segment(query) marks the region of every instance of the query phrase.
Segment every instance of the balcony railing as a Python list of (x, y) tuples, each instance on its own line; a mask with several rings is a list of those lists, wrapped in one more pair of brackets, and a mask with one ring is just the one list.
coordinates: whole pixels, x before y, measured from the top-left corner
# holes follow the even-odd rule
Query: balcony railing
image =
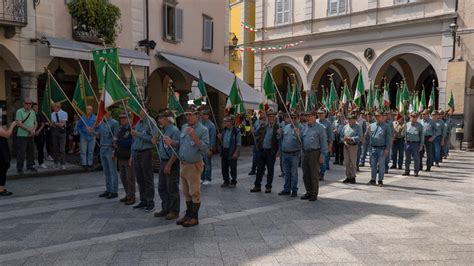
[(13, 26), (27, 26), (27, 0), (0, 0), (0, 25)]

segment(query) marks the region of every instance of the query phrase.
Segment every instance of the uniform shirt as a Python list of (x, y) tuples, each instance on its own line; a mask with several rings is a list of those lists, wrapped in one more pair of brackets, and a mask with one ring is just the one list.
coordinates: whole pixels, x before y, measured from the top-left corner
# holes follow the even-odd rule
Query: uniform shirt
[(358, 144), (360, 141), (362, 136), (363, 136), (362, 132), (362, 128), (359, 124), (355, 123), (355, 124), (351, 126), (350, 124), (345, 125), (344, 130), (343, 128), (343, 133), (341, 138), (343, 139), (347, 137), (351, 138), (351, 141), (348, 142), (348, 144)]
[(328, 146), (326, 133), (326, 129), (319, 123), (316, 122), (310, 126), (309, 122), (308, 125), (304, 127), (301, 134), (303, 143), (303, 150), (307, 151), (319, 149), (322, 154), (328, 152)]
[(273, 129), (274, 125), (267, 124), (266, 127), (263, 142), (263, 149), (271, 149), (272, 147), (272, 143)]
[(367, 134), (371, 135), (370, 136), (370, 140), (371, 146), (379, 147), (383, 147), (388, 150), (391, 146), (392, 140), (391, 130), (389, 128), (389, 124), (387, 123), (380, 123), (375, 122), (375, 123), (370, 124)]
[[(302, 146), (300, 138), (295, 134), (293, 125), (292, 124), (288, 124), (283, 127), (282, 131), (282, 151), (285, 152), (293, 152), (301, 150)], [(294, 125), (301, 131), (302, 127), (298, 124)]]
[(179, 158), (182, 162), (193, 163), (198, 162), (203, 160), (203, 156), (207, 154), (209, 146), (209, 136), (208, 129), (199, 122), (192, 126), (193, 130), (194, 129), (197, 136), (201, 140), (201, 145), (198, 146), (191, 138), (189, 134), (186, 131), (189, 126), (185, 123), (182, 127), (180, 135)]
[(112, 146), (114, 143), (114, 136), (116, 136), (119, 130), (119, 126), (118, 122), (114, 119), (110, 117), (107, 121), (105, 118), (96, 130), (100, 137), (100, 146), (103, 147)]
[(88, 119), (84, 114), (80, 120), (79, 121), (77, 127), (80, 137), (88, 141), (89, 142), (93, 140), (93, 135), (87, 131), (87, 127), (93, 128), (96, 120), (96, 117), (93, 113)]
[(399, 123), (398, 121), (394, 121), (396, 122), (393, 122), (394, 138), (397, 139), (403, 138), (405, 135), (404, 123)]
[(51, 121), (58, 123), (63, 122), (67, 122), (68, 120), (68, 113), (61, 109), (57, 112), (52, 112), (51, 115)]
[(446, 136), (448, 136), (448, 138), (451, 134), (452, 129), (454, 126), (454, 122), (452, 118), (449, 118), (444, 121), (445, 122), (446, 132)]
[(336, 129), (336, 134), (341, 135), (342, 135), (345, 124), (346, 124), (344, 120), (342, 119), (338, 119), (340, 120), (335, 120), (333, 124), (333, 128)]
[(423, 127), (423, 132), (425, 137), (430, 137), (434, 135), (435, 128), (436, 126), (433, 120), (430, 119), (432, 118), (426, 118), (428, 119), (423, 119), (421, 123), (422, 123)]
[(159, 138), (159, 150), (160, 160), (170, 160), (174, 153), (173, 149), (175, 147), (171, 147), (164, 142), (164, 136), (168, 137), (175, 142), (178, 146), (179, 147), (180, 136), (180, 132), (178, 128), (174, 125), (170, 124), (165, 127), (162, 130), (163, 136), (162, 134)]
[(216, 148), (216, 127), (213, 122), (209, 120), (205, 121), (201, 121), (201, 124), (207, 128), (209, 133), (209, 148), (212, 149)]
[(334, 141), (333, 127), (332, 128), (331, 122), (327, 119), (322, 120), (318, 119), (317, 118), (317, 122), (321, 124), (325, 129), (326, 131), (327, 141), (330, 142)]
[(153, 149), (154, 146), (152, 142), (152, 138), (157, 135), (157, 131), (156, 129), (152, 124), (148, 117), (144, 117), (137, 123), (134, 129), (136, 131), (140, 134), (132, 139), (134, 140), (133, 141), (131, 149), (132, 150), (132, 154), (137, 151), (141, 151)]
[(446, 134), (445, 124), (443, 120), (440, 119), (438, 120), (433, 121), (435, 125), (435, 129), (434, 132), (433, 137), (442, 136), (443, 138), (447, 135)]
[(230, 143), (232, 132), (233, 130), (237, 130), (236, 139), (236, 146), (241, 146), (241, 131), (236, 128), (232, 127), (230, 128), (224, 128), (222, 131), (222, 142), (223, 148), (229, 149), (228, 148), (230, 147)]
[[(36, 115), (34, 110), (26, 110), (25, 108), (21, 108), (17, 110), (15, 120), (21, 122), (23, 122), (23, 125), (30, 130), (34, 128), (35, 121), (36, 119)], [(17, 136), (22, 137), (26, 137), (30, 134), (28, 132), (22, 128), (18, 127), (17, 132)], [(22, 121), (25, 120), (24, 122)]]
[(422, 124), (418, 122), (414, 123), (414, 125), (411, 121), (407, 123), (406, 122), (405, 139), (406, 141), (415, 142), (420, 142), (421, 145), (425, 144), (424, 143), (424, 137), (423, 128)]

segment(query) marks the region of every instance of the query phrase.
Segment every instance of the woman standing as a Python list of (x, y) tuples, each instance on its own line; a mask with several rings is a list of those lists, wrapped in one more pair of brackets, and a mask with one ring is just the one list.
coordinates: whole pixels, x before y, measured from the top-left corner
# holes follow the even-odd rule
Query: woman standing
[(7, 139), (11, 136), (12, 132), (16, 125), (16, 122), (12, 122), (12, 123), (8, 129), (6, 131), (4, 128), (0, 127), (0, 196), (8, 196), (12, 195), (12, 192), (6, 190), (5, 188), (6, 178), (7, 172), (10, 166), (10, 151)]

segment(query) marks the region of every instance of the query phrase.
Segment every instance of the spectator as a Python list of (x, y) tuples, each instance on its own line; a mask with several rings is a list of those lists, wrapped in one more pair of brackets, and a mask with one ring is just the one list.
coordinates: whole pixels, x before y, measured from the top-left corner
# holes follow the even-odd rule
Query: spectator
[(93, 106), (87, 106), (86, 110), (86, 114), (82, 116), (82, 117), (78, 122), (77, 128), (80, 135), (80, 150), (81, 164), (83, 168), (88, 169), (93, 167), (93, 161), (94, 151), (96, 140), (95, 136), (89, 132), (94, 126), (97, 117), (93, 113)]
[(11, 136), (13, 130), (18, 122), (14, 121), (7, 130), (0, 127), (0, 196), (8, 196), (12, 195), (12, 192), (6, 190), (5, 186), (6, 182), (6, 178), (7, 172), (10, 166), (10, 152), (8, 143), (7, 139)]
[(39, 104), (35, 103), (33, 105), (33, 109), (36, 113), (36, 117), (37, 129), (35, 133), (34, 140), (37, 150), (38, 158), (37, 158), (39, 166), (44, 169), (48, 169), (44, 162), (45, 158), (44, 157), (44, 151), (46, 139), (45, 129), (46, 127), (47, 121), (42, 113), (38, 111), (38, 105)]
[(61, 167), (62, 171), (66, 169), (65, 162), (65, 155), (66, 133), (66, 125), (68, 118), (68, 114), (61, 109), (61, 104), (56, 102), (53, 106), (53, 111), (51, 115), (51, 132), (52, 140), (53, 156), (55, 165), (55, 169)]
[(72, 123), (70, 123), (68, 131), (69, 146), (69, 150), (68, 153), (70, 154), (77, 153), (79, 150), (79, 145), (80, 137), (78, 129), (77, 129), (79, 117), (77, 114), (74, 114), (73, 120)]
[(17, 169), (18, 173), (21, 174), (23, 173), (23, 168), (26, 155), (27, 163), (27, 170), (36, 172), (37, 171), (34, 167), (34, 142), (33, 140), (37, 126), (35, 113), (32, 109), (33, 101), (29, 98), (25, 98), (23, 104), (23, 108), (18, 109), (16, 113), (16, 119), (18, 127), (16, 138), (16, 147)]

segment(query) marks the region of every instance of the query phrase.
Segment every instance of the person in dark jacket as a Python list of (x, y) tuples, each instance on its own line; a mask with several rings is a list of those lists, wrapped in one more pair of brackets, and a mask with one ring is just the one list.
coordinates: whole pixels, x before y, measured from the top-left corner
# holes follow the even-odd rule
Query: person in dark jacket
[[(223, 176), (224, 182), (221, 187), (235, 188), (237, 181), (237, 161), (240, 154), (241, 142), (241, 134), (240, 129), (234, 126), (234, 116), (225, 116), (224, 119), (224, 128), (219, 136), (219, 138), (222, 144), (221, 157), (221, 170)], [(230, 171), (230, 175), (232, 180), (229, 179), (229, 169)]]
[(278, 134), (279, 125), (276, 120), (276, 113), (272, 109), (268, 109), (266, 116), (267, 115), (268, 122), (260, 124), (256, 134), (257, 148), (258, 152), (257, 153), (257, 172), (256, 179), (254, 184), (254, 188), (251, 189), (250, 192), (261, 192), (261, 184), (266, 167), (267, 169), (267, 182), (266, 186), (265, 193), (271, 193), (274, 171), (274, 166), (277, 154), (279, 150), (279, 141), (277, 136)]
[(131, 165), (131, 147), (133, 139), (130, 132), (131, 130), (129, 121), (129, 117), (126, 112), (119, 115), (120, 119), (120, 128), (116, 136), (116, 150), (115, 155), (117, 159), (119, 167), (120, 174), (120, 178), (126, 194), (127, 195), (123, 198), (119, 201), (126, 204), (124, 205), (131, 205), (135, 203), (136, 183), (134, 174), (133, 169)]

